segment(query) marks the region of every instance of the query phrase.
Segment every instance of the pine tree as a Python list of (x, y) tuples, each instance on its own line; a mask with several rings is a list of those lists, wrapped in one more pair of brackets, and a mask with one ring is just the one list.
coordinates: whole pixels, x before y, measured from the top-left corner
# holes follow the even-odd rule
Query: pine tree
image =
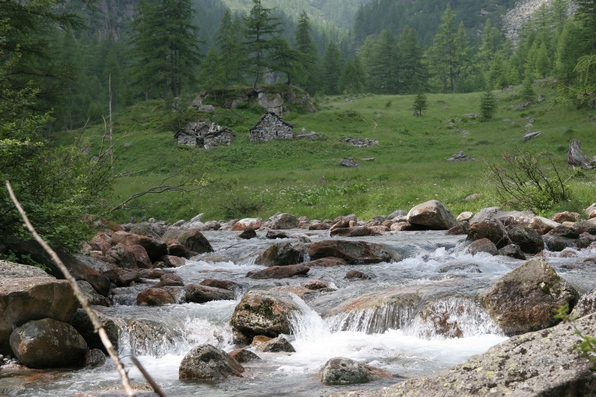
[(457, 82), (465, 66), (468, 48), (467, 41), (463, 24), (460, 24), (458, 29), (455, 23), (455, 15), (448, 4), (444, 14), (437, 34), (434, 39), (433, 44), (430, 50), (431, 64), (440, 81), (444, 92), (455, 92), (457, 87)]
[(496, 112), (497, 108), (496, 97), (489, 88), (483, 94), (481, 98), (480, 105), (480, 114), (483, 121), (487, 121), (493, 118)]
[(428, 67), (424, 62), (422, 49), (418, 44), (418, 36), (415, 30), (407, 27), (403, 31), (399, 39), (398, 46), (399, 72), (398, 80), (399, 84), (398, 92), (401, 94), (411, 94), (426, 89), (428, 76)]
[(134, 67), (135, 71), (135, 83), (145, 92), (145, 98), (154, 97), (166, 98), (179, 96), (184, 86), (196, 82), (195, 68), (199, 61), (199, 43), (196, 37), (197, 27), (191, 23), (194, 13), (191, 0), (139, 0), (136, 10), (136, 17), (132, 23), (133, 35), (131, 39), (132, 53), (136, 60)]
[(202, 61), (199, 76), (199, 84), (206, 89), (211, 89), (224, 85), (225, 71), (224, 64), (221, 59), (221, 55), (213, 45), (207, 53)]
[(286, 76), (286, 85), (292, 85), (292, 78), (298, 76), (298, 80), (306, 72), (299, 66), (302, 59), (300, 52), (291, 48), (287, 41), (281, 37), (276, 37), (272, 42), (270, 60), (269, 66), (272, 71), (276, 71), (284, 73)]
[(529, 102), (533, 102), (535, 100), (536, 94), (534, 90), (533, 85), (534, 80), (532, 75), (531, 73), (527, 73), (522, 85), (522, 90), (521, 95), (524, 100)]
[(261, 0), (253, 0), (253, 6), (249, 14), (245, 19), (245, 44), (248, 55), (249, 68), (252, 72), (254, 76), (252, 86), (254, 90), (261, 76), (269, 65), (268, 54), (272, 47), (274, 38), (281, 33), (280, 24), (277, 18), (271, 16), (271, 9), (265, 8), (261, 5)]
[(422, 112), (427, 109), (427, 98), (425, 94), (423, 93), (418, 93), (415, 98), (414, 101), (413, 105), (414, 115), (417, 116), (422, 116)]
[(328, 45), (323, 57), (323, 90), (326, 95), (336, 95), (340, 93), (339, 86), (340, 73), (338, 71), (342, 70), (342, 64), (340, 50), (336, 43), (330, 42)]
[(366, 84), (365, 80), (365, 76), (360, 57), (356, 56), (354, 59), (346, 61), (344, 66), (340, 80), (340, 90), (347, 93), (352, 94), (360, 93), (364, 92), (364, 89)]
[(379, 38), (373, 47), (371, 56), (368, 61), (369, 65), (369, 85), (374, 93), (389, 94), (393, 94), (397, 93), (398, 81), (398, 68), (396, 42), (394, 35), (387, 29), (384, 29)]
[(217, 42), (220, 52), (220, 59), (223, 69), (222, 83), (225, 88), (231, 84), (238, 83), (243, 81), (242, 75), (243, 67), (246, 63), (246, 55), (242, 43), (242, 21), (238, 18), (233, 18), (229, 9), (226, 9), (218, 30), (217, 38)]
[(582, 55), (592, 54), (596, 54), (596, 0), (574, 0), (577, 7), (575, 18), (578, 23), (580, 28), (578, 36), (578, 42)]
[(305, 11), (303, 12), (298, 20), (298, 24), (294, 39), (295, 40), (296, 48), (302, 56), (298, 66), (303, 70), (298, 81), (303, 85), (308, 92), (314, 92), (319, 84), (318, 79), (319, 70), (318, 69), (318, 57), (316, 45), (311, 36), (311, 28), (309, 19)]

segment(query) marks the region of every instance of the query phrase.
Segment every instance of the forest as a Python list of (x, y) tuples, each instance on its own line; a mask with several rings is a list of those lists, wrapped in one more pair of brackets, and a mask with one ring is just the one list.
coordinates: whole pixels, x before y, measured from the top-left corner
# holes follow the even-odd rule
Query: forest
[[(586, 0), (554, 0), (541, 7), (523, 27), (515, 40), (505, 37), (500, 20), (514, 1), (394, 1), (348, 2), (354, 8), (335, 16), (335, 23), (324, 19), (325, 2), (313, 2), (317, 11), (299, 10), (299, 2), (288, 2), (289, 7), (267, 7), (258, 0), (238, 3), (232, 10), (219, 0), (113, 0), (94, 1), (72, 0), (2, 0), (0, 12), (0, 175), (13, 183), (15, 189), (30, 207), (45, 236), (63, 245), (75, 244), (85, 231), (79, 221), (83, 214), (97, 213), (112, 188), (111, 146), (108, 142), (92, 160), (74, 146), (53, 146), (50, 139), (59, 132), (96, 124), (108, 125), (107, 116), (149, 99), (174, 103), (176, 98), (209, 89), (279, 83), (300, 87), (316, 99), (330, 95), (371, 93), (384, 95), (485, 92), (522, 84), (529, 98), (536, 81), (557, 80), (560, 101), (569, 101), (579, 107), (594, 108), (596, 98), (596, 3)], [(1, 237), (18, 236), (22, 228), (5, 191), (0, 194)], [(351, 25), (345, 16), (354, 15)]]

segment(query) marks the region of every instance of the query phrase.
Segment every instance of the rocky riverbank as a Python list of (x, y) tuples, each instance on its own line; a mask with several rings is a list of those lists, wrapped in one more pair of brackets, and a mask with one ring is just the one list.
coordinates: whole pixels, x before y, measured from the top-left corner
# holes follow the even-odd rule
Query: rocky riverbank
[[(573, 326), (594, 332), (594, 297), (585, 290), (591, 283), (571, 283), (559, 276), (548, 260), (553, 255), (572, 257), (581, 251), (596, 250), (596, 205), (582, 213), (559, 213), (549, 220), (527, 212), (505, 212), (495, 207), (455, 217), (442, 203), (432, 200), (405, 211), (360, 222), (354, 214), (331, 220), (310, 220), (280, 213), (267, 220), (245, 219), (228, 222), (202, 221), (200, 216), (170, 225), (160, 222), (113, 226), (98, 233), (77, 256), (60, 253), (93, 304), (109, 308), (113, 303), (152, 307), (238, 300), (230, 320), (236, 352), (230, 357), (220, 348), (221, 373), (212, 374), (200, 357), (212, 357), (211, 348), (193, 349), (180, 365), (180, 379), (195, 378), (221, 381), (229, 376), (244, 376), (240, 357), (261, 352), (292, 352), (293, 319), (309, 306), (324, 316), (346, 316), (352, 320), (368, 312), (378, 319), (363, 325), (370, 332), (383, 332), (414, 323), (425, 324), (425, 334), (446, 338), (460, 338), (467, 334), (464, 325), (452, 319), (455, 314), (475, 315), (490, 321), (495, 330), (513, 338), (492, 350), (446, 372), (424, 378), (407, 380), (394, 387), (361, 395), (502, 395), (512, 392), (521, 395), (556, 395), (561, 389), (594, 394), (594, 379), (588, 363), (574, 347), (580, 340), (572, 335)], [(13, 247), (26, 250), (37, 262), (45, 264), (54, 276), (30, 267), (6, 262), (0, 263), (0, 350), (3, 372), (24, 370), (23, 365), (40, 369), (101, 365), (98, 340), (65, 281), (58, 279), (61, 275), (34, 243), (21, 242)], [(489, 285), (466, 284), (465, 277), (481, 270), (468, 262), (446, 264), (443, 271), (468, 291), (450, 292), (448, 297), (435, 287), (393, 285), (381, 295), (361, 292), (361, 296), (341, 299), (326, 309), (321, 308), (341, 295), (336, 283), (308, 276), (323, 268), (347, 269), (346, 278), (365, 283), (380, 276), (361, 267), (382, 263), (398, 264), (411, 258), (410, 245), (398, 246), (384, 239), (389, 236), (414, 235), (422, 230), (443, 230), (446, 238), (453, 238), (467, 255), (480, 258), (492, 255), (518, 259), (521, 264)], [(391, 379), (396, 373), (338, 356), (321, 368), (321, 381), (327, 384), (348, 384)], [(190, 283), (176, 271), (192, 260), (256, 264), (244, 279), (227, 280), (212, 278)], [(119, 318), (103, 317), (114, 344), (119, 344), (121, 328), (142, 329), (146, 339), (160, 327), (140, 320), (125, 325)], [(577, 322), (560, 324), (554, 316), (564, 303), (583, 316)], [(258, 280), (294, 280), (285, 287), (263, 289)], [(595, 259), (589, 257), (566, 266), (585, 268), (594, 266)], [(439, 387), (449, 382), (452, 394)], [(133, 302), (125, 301), (132, 291), (136, 291)], [(57, 351), (38, 347), (56, 345)], [(546, 383), (544, 375), (556, 371)], [(294, 281), (308, 278), (301, 284)]]

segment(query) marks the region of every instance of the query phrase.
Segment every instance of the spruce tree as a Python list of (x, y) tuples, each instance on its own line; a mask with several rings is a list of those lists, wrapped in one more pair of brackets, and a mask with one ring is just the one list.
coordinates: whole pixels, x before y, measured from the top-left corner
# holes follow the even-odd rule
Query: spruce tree
[(422, 116), (422, 112), (427, 109), (427, 98), (425, 94), (423, 93), (418, 93), (415, 98), (414, 100), (413, 107), (414, 113), (412, 113), (416, 116)]
[(298, 66), (303, 70), (298, 81), (309, 92), (315, 92), (319, 85), (318, 76), (320, 72), (318, 66), (318, 58), (317, 49), (314, 41), (311, 36), (311, 28), (309, 19), (307, 14), (304, 11), (300, 16), (294, 38), (296, 49), (302, 55)]
[(336, 95), (340, 93), (339, 81), (341, 76), (338, 71), (342, 70), (342, 64), (340, 51), (338, 45), (332, 42), (331, 41), (328, 45), (323, 57), (323, 90), (326, 95)]
[(398, 67), (396, 45), (396, 40), (393, 34), (388, 29), (384, 29), (379, 38), (373, 47), (371, 57), (368, 61), (369, 65), (369, 85), (372, 89), (374, 93), (387, 94), (393, 94), (397, 93), (398, 81)]
[(249, 14), (245, 19), (245, 44), (248, 56), (248, 62), (249, 68), (254, 76), (252, 86), (254, 90), (260, 78), (269, 65), (269, 60), (268, 56), (274, 42), (275, 37), (283, 31), (279, 28), (280, 24), (277, 18), (271, 16), (271, 9), (263, 7), (260, 0), (253, 0), (253, 6)]
[(195, 69), (199, 61), (199, 42), (196, 36), (198, 29), (192, 22), (194, 11), (191, 0), (139, 0), (136, 10), (136, 16), (132, 23), (133, 35), (131, 39), (132, 53), (135, 58), (134, 71), (135, 83), (144, 93), (145, 98), (157, 97), (166, 98), (179, 96), (186, 85), (196, 82)]
[(398, 80), (399, 82), (398, 92), (401, 94), (411, 94), (426, 89), (428, 76), (428, 67), (424, 62), (422, 49), (418, 44), (418, 36), (415, 30), (407, 27), (403, 31), (399, 39), (398, 46), (399, 72)]
[(496, 97), (489, 88), (483, 94), (481, 98), (480, 105), (480, 114), (483, 121), (487, 121), (493, 118), (496, 112), (497, 108)]
[(243, 67), (246, 63), (246, 55), (242, 43), (242, 35), (243, 31), (242, 22), (239, 18), (233, 18), (229, 9), (226, 9), (218, 30), (217, 37), (217, 43), (219, 47), (220, 55), (220, 59), (223, 69), (222, 83), (225, 88), (231, 84), (238, 83), (243, 81), (242, 73)]

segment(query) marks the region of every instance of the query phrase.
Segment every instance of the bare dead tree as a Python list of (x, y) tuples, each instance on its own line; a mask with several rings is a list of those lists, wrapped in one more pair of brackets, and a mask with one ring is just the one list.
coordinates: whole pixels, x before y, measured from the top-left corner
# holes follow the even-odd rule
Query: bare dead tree
[[(113, 361), (120, 376), (123, 387), (127, 396), (134, 397), (135, 393), (133, 390), (125, 368), (108, 336), (106, 331), (95, 312), (90, 306), (86, 297), (82, 292), (78, 284), (56, 253), (39, 235), (29, 220), (24, 210), (17, 199), (8, 180), (6, 185), (10, 198), (19, 212), (27, 228), (35, 239), (44, 249), (49, 255), (64, 275), (66, 280), (70, 283), (75, 296), (87, 314), (107, 351)], [(157, 394), (161, 397), (167, 397), (163, 391), (150, 376), (137, 359), (132, 359)]]

